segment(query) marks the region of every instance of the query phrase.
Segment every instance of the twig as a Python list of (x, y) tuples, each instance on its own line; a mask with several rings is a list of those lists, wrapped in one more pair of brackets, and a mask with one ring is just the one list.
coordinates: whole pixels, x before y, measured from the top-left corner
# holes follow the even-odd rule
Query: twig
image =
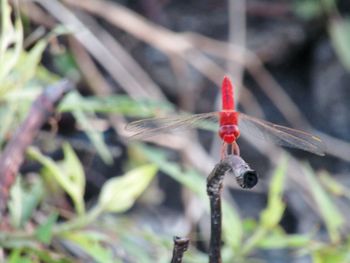
[(280, 18), (285, 19), (291, 17), (293, 14), (293, 6), (291, 3), (285, 2), (270, 2), (266, 3), (261, 1), (255, 1), (250, 1), (247, 5), (247, 15), (252, 16), (261, 17), (276, 18)]
[(185, 251), (187, 251), (189, 243), (189, 239), (188, 238), (174, 237), (174, 245), (173, 254), (172, 258), (171, 263), (181, 263), (182, 261), (183, 255)]
[(255, 186), (258, 181), (258, 177), (256, 172), (250, 168), (248, 164), (240, 157), (237, 155), (228, 155), (225, 159), (218, 163), (210, 174), (207, 179), (207, 193), (209, 197), (210, 201), (211, 217), (211, 234), (209, 252), (209, 263), (221, 263), (221, 225), (222, 221), (221, 202), (221, 196), (223, 185), (223, 181), (224, 175), (228, 172), (234, 175), (237, 181), (242, 188), (251, 188)]
[[(236, 46), (240, 47), (244, 49), (246, 45), (246, 0), (237, 0), (235, 1), (228, 1), (229, 21), (229, 43)], [(243, 81), (244, 63), (237, 63), (237, 61), (228, 60), (228, 69), (232, 76), (237, 87), (241, 87)], [(235, 96), (237, 103), (239, 96), (239, 89), (235, 89)], [(230, 52), (236, 52), (231, 50)]]
[[(30, 15), (30, 20), (33, 22), (41, 25), (48, 28), (52, 28), (57, 25), (56, 21), (49, 15), (44, 11), (36, 5), (34, 4), (30, 1), (19, 1), (20, 3), (19, 7), (20, 7), (21, 12), (22, 12), (27, 15), (31, 14)], [(14, 5), (15, 0), (11, 0), (10, 3)]]
[(157, 83), (155, 83), (151, 77), (137, 61), (131, 56), (129, 52), (113, 35), (98, 24), (95, 18), (88, 13), (84, 12), (77, 12), (76, 15), (79, 20), (91, 30), (91, 31), (104, 45), (113, 55), (115, 59), (120, 61), (121, 63), (132, 76), (142, 85), (142, 89), (147, 93), (149, 97), (155, 100), (164, 101), (166, 100), (166, 97)]
[(112, 94), (112, 88), (99, 71), (96, 65), (93, 60), (90, 56), (88, 52), (83, 48), (82, 44), (72, 37), (68, 37), (68, 42), (71, 50), (77, 62), (77, 64), (84, 78), (90, 89), (95, 95), (100, 96), (108, 96)]
[[(160, 98), (161, 94), (155, 84), (148, 78), (147, 86), (139, 81), (138, 79), (141, 74), (145, 74), (144, 72), (139, 73), (138, 77), (135, 77), (135, 72), (139, 72), (140, 67), (135, 68), (136, 62), (130, 69), (130, 61), (133, 59), (123, 50), (121, 49), (113, 51), (118, 52), (118, 56), (100, 40), (101, 34), (94, 32), (84, 24), (80, 18), (72, 11), (65, 7), (61, 2), (54, 0), (49, 1), (41, 0), (35, 0), (34, 2), (38, 3), (50, 13), (73, 33), (75, 38), (80, 42), (105, 69), (117, 83), (119, 83), (130, 95), (136, 99), (139, 98)], [(101, 32), (104, 36), (105, 36), (105, 32)], [(117, 47), (118, 43), (113, 46)], [(129, 60), (125, 60), (126, 56)], [(129, 68), (125, 67), (129, 64)]]
[(226, 171), (230, 169), (229, 165), (225, 163), (218, 163), (215, 167), (209, 176), (207, 182), (207, 192), (210, 200), (211, 218), (211, 234), (209, 252), (209, 263), (221, 263), (221, 226), (222, 222), (221, 199), (221, 195), (223, 183), (223, 178), (226, 172)]
[(72, 84), (66, 80), (63, 80), (45, 89), (41, 95), (35, 100), (25, 120), (17, 130), (15, 134), (8, 143), (0, 158), (0, 216), (5, 210), (8, 197), (9, 189), (14, 182), (18, 171), (24, 159), (24, 154), (26, 149), (32, 142), (41, 127), (47, 119), (53, 112), (57, 104), (64, 95), (73, 88)]

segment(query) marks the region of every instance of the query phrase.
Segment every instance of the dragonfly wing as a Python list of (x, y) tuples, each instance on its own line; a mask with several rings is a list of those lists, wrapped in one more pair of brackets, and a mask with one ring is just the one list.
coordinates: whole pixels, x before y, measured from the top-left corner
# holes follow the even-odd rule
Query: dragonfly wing
[(139, 139), (152, 137), (158, 135), (162, 133), (170, 133), (189, 128), (198, 128), (217, 131), (218, 127), (219, 112), (212, 112), (210, 113), (199, 114), (191, 115), (181, 115), (165, 117), (144, 119), (132, 122), (126, 125), (125, 129), (132, 133), (131, 138), (135, 139)]
[(315, 154), (323, 156), (325, 151), (325, 147), (322, 141), (318, 137), (303, 131), (298, 130), (275, 124), (266, 121), (260, 120), (242, 113), (239, 113), (239, 127), (242, 133), (253, 136), (257, 138), (266, 140), (282, 146), (296, 148), (311, 152)]

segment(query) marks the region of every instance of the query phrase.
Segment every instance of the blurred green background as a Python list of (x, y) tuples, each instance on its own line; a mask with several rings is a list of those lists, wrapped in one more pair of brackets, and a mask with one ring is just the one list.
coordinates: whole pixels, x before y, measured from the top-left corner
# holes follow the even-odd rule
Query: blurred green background
[(65, 78), (73, 82), (76, 89), (65, 96), (26, 152), (25, 160), (11, 188), (6, 212), (1, 215), (0, 232), (0, 262), (171, 262), (173, 236), (188, 236), (192, 242), (183, 262), (206, 262), (210, 231), (208, 201), (206, 194), (206, 177), (220, 159), (221, 143), (213, 127), (203, 130), (185, 130), (172, 134), (160, 134), (143, 141), (131, 140), (124, 127), (128, 122), (147, 117), (218, 111), (220, 107), (220, 85), (224, 75), (230, 76), (234, 82), (236, 103), (239, 110), (253, 116), (313, 133), (321, 138), (326, 148), (326, 156), (322, 157), (293, 149), (286, 149), (245, 134), (238, 140), (242, 156), (261, 176), (258, 185), (250, 190), (242, 190), (231, 176), (225, 178), (223, 228), (223, 262), (254, 262), (327, 263), (350, 262), (349, 201), (350, 124), (349, 89), (350, 73), (350, 2), (346, 0), (243, 0), (227, 1), (201, 0), (141, 0), (137, 1), (67, 0), (0, 0), (0, 142), (2, 150), (25, 118), (34, 100), (47, 86)]

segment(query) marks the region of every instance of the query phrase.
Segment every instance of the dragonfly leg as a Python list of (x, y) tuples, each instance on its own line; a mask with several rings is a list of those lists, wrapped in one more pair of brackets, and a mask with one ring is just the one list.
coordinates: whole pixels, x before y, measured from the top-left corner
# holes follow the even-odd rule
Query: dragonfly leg
[(231, 150), (234, 155), (240, 156), (240, 149), (237, 143), (238, 142), (233, 142), (231, 145)]
[(221, 158), (222, 160), (226, 157), (228, 153), (227, 154), (227, 149), (230, 148), (226, 146), (228, 145), (223, 141), (221, 149)]
[(223, 142), (221, 150), (221, 159), (223, 159), (227, 156), (230, 155), (235, 155), (240, 156), (240, 149), (237, 143), (235, 142), (231, 143), (233, 144), (228, 144), (224, 142)]

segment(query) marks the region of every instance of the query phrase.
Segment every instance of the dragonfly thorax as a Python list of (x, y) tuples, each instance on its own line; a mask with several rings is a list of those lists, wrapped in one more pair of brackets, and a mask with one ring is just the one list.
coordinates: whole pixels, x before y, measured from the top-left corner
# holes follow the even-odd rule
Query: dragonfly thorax
[(240, 132), (237, 125), (233, 125), (231, 124), (229, 125), (221, 125), (219, 129), (219, 135), (221, 139), (225, 142), (229, 144), (231, 144), (236, 141), (240, 134)]
[(237, 125), (238, 123), (238, 114), (236, 111), (232, 110), (224, 110), (220, 112), (220, 118), (219, 125), (220, 123), (219, 131), (219, 135), (221, 139), (225, 142), (229, 144), (231, 144), (238, 138), (240, 133)]

